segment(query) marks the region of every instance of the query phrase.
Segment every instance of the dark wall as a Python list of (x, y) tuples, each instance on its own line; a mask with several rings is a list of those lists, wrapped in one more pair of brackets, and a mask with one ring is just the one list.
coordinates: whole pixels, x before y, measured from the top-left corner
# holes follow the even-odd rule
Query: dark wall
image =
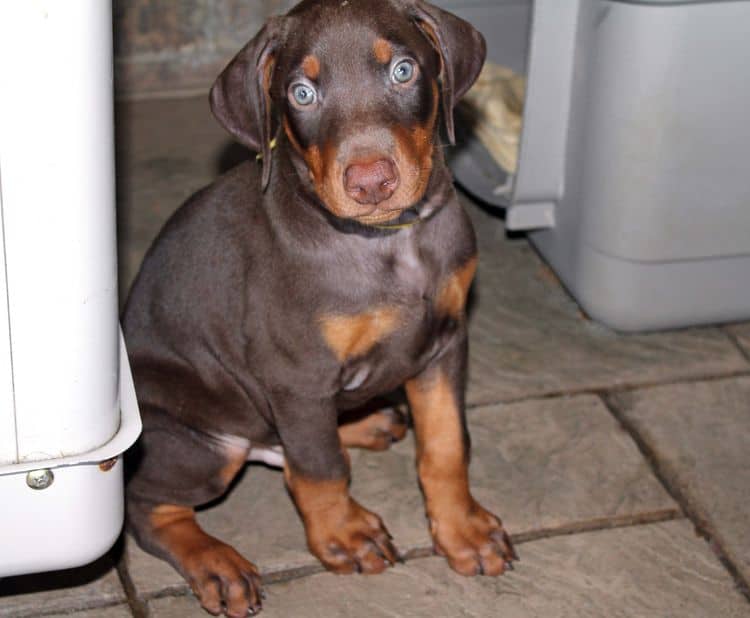
[(241, 46), (255, 34), (267, 16), (283, 12), (291, 2), (287, 0), (113, 0), (116, 86), (119, 96), (137, 97), (206, 91), (219, 71)]

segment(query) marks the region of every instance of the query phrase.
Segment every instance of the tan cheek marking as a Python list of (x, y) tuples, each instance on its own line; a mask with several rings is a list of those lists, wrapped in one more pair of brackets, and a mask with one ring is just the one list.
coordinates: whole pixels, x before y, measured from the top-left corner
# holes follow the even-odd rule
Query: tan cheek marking
[(434, 147), (433, 140), (438, 110), (438, 99), (439, 93), (437, 84), (433, 79), (431, 83), (432, 97), (432, 108), (428, 119), (425, 125), (418, 124), (411, 128), (396, 126), (392, 128), (393, 135), (396, 142), (396, 159), (404, 176), (402, 186), (410, 186), (410, 200), (416, 201), (420, 199), (427, 187), (433, 165), (433, 153)]
[(317, 145), (311, 145), (304, 154), (304, 158), (310, 170), (312, 177), (316, 184), (320, 183), (322, 179), (324, 166), (323, 159), (321, 155), (320, 150)]
[(329, 315), (321, 317), (320, 324), (323, 337), (340, 362), (365, 354), (379, 342), (394, 331), (398, 327), (400, 312), (398, 308), (385, 306), (365, 313), (354, 315)]
[[(283, 127), (286, 135), (293, 147), (303, 158), (307, 166), (316, 191), (326, 207), (337, 216), (347, 216), (345, 206), (347, 202), (346, 196), (342, 182), (336, 182), (336, 178), (340, 178), (342, 171), (336, 161), (337, 152), (334, 146), (329, 143), (324, 144), (323, 150), (313, 143), (307, 150), (303, 149), (296, 139), (286, 116), (282, 120)], [(327, 174), (327, 170), (332, 170)]]
[(288, 120), (285, 115), (282, 120), (283, 127), (286, 135), (295, 150), (301, 154), (304, 153), (294, 134), (292, 130)]
[(389, 42), (382, 38), (378, 38), (374, 41), (373, 48), (373, 52), (377, 61), (382, 64), (386, 64), (391, 61), (393, 54), (393, 48)]
[(320, 150), (317, 145), (312, 145), (305, 151), (298, 142), (292, 130), (287, 117), (285, 115), (282, 121), (284, 131), (286, 135), (293, 147), (304, 159), (310, 171), (311, 178), (316, 185), (316, 187), (320, 184), (323, 174), (324, 165)]
[(469, 289), (477, 268), (477, 258), (475, 255), (445, 279), (441, 284), (438, 294), (436, 303), (438, 312), (443, 315), (448, 315), (458, 318), (464, 309)]
[(337, 159), (338, 153), (336, 145), (332, 142), (327, 142), (323, 144), (321, 155), (321, 173), (314, 178), (316, 190), (324, 205), (328, 210), (337, 216), (343, 217), (356, 216), (360, 210), (359, 205), (354, 203), (346, 193), (343, 181), (344, 167)]
[(434, 129), (437, 118), (439, 102), (439, 88), (436, 80), (431, 80), (432, 102), (432, 107), (429, 124), (431, 129), (435, 130)]
[(320, 74), (320, 68), (321, 68), (319, 59), (313, 55), (307, 55), (303, 60), (302, 64), (302, 68), (304, 73), (307, 78), (313, 80), (317, 80)]
[(414, 142), (421, 165), (424, 166), (428, 163), (431, 165), (432, 154), (433, 150), (432, 135), (434, 134), (437, 118), (439, 99), (439, 90), (436, 80), (431, 80), (432, 103), (432, 107), (428, 121), (425, 126), (417, 125), (412, 131), (412, 138)]

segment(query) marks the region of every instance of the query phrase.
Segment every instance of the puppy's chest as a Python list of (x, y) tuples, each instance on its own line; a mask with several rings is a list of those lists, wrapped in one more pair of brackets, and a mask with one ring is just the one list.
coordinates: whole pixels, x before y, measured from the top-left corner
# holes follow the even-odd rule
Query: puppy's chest
[(368, 282), (371, 288), (367, 303), (355, 311), (332, 312), (323, 316), (320, 322), (323, 339), (341, 365), (340, 386), (343, 393), (376, 391), (397, 385), (436, 355), (456, 331), (463, 317), (466, 297), (476, 266), (475, 257), (453, 268), (447, 263), (438, 263), (411, 245), (386, 256), (381, 274)]

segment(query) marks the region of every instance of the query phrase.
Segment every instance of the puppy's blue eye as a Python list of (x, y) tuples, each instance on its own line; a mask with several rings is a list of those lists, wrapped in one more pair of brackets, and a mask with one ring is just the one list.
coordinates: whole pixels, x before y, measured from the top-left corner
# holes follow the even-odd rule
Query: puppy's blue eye
[(414, 66), (412, 62), (408, 60), (403, 60), (398, 62), (393, 69), (391, 79), (396, 83), (406, 83), (410, 81), (414, 74)]
[(292, 87), (292, 95), (296, 103), (301, 106), (308, 106), (315, 102), (316, 98), (315, 90), (311, 87), (305, 84), (297, 84)]

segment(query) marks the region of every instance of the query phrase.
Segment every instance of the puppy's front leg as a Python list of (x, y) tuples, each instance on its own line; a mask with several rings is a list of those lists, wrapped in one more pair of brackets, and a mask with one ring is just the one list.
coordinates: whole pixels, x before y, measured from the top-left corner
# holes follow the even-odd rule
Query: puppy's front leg
[(348, 488), (350, 476), (348, 456), (339, 439), (336, 411), (332, 404), (323, 404), (286, 397), (282, 408), (287, 411), (278, 425), (285, 451), (285, 477), (287, 485), (303, 520), (309, 549), (330, 570), (340, 574), (356, 572), (369, 573), (381, 572), (400, 558), (380, 517), (362, 507), (350, 496)]
[(425, 497), (427, 514), (436, 553), (445, 556), (453, 570), (465, 575), (501, 575), (517, 556), (500, 520), (481, 506), (472, 496), (468, 485), (469, 439), (465, 421), (464, 398), (466, 358), (467, 351), (464, 325), (446, 352), (420, 375), (406, 382), (405, 387), (411, 410), (417, 443), (417, 464), (420, 483)]

